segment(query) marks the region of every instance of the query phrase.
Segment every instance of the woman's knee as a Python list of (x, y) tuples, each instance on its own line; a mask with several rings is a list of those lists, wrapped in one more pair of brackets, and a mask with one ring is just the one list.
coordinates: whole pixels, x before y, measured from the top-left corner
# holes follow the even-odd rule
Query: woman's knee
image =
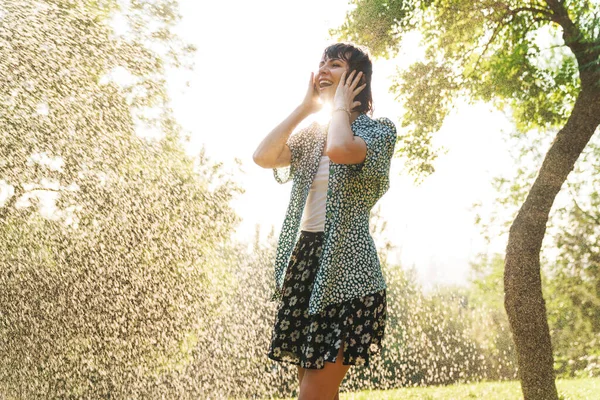
[(333, 400), (337, 393), (337, 388), (332, 395), (331, 391), (324, 388), (320, 388), (312, 386), (310, 387), (301, 387), (298, 400)]

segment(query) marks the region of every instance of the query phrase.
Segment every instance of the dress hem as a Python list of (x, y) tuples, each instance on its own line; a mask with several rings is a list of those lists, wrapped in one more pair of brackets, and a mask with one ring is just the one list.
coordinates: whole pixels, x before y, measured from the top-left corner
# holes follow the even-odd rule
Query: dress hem
[[(325, 362), (332, 363), (332, 364), (337, 362), (337, 356), (332, 360), (324, 359), (322, 367), (314, 366), (303, 366), (301, 361), (297, 360), (289, 359), (282, 356), (276, 358), (270, 351), (267, 355), (268, 358), (274, 361), (294, 365), (301, 367), (305, 369), (323, 369), (325, 366)], [(361, 367), (369, 367), (370, 363), (370, 358), (361, 363), (351, 362), (346, 362), (344, 359), (342, 362), (343, 365)], [(371, 354), (369, 358), (372, 356), (379, 355), (380, 351), (378, 351)], [(288, 353), (296, 355), (291, 352), (281, 352), (284, 354)]]

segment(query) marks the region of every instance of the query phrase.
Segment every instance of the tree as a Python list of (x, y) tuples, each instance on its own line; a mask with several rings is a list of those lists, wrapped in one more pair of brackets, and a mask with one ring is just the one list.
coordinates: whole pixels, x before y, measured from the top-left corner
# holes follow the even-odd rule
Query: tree
[(433, 173), (432, 161), (436, 157), (430, 143), (431, 134), (438, 130), (457, 98), (491, 102), (501, 109), (510, 109), (519, 131), (559, 129), (540, 167), (536, 178), (510, 229), (505, 259), (505, 305), (517, 351), (519, 374), (525, 399), (558, 399), (554, 378), (552, 349), (540, 276), (540, 252), (550, 211), (556, 196), (578, 158), (600, 123), (600, 38), (599, 23), (600, 3), (588, 0), (533, 0), (527, 1), (505, 0), (385, 0), (352, 0), (355, 8), (348, 13), (345, 23), (333, 33), (369, 46), (375, 55), (393, 55), (397, 50), (405, 31), (417, 29), (422, 33), (426, 49), (425, 60), (414, 64), (400, 76), (393, 88), (400, 98), (404, 98), (406, 113), (402, 122), (408, 132), (400, 138), (402, 142), (399, 152), (407, 156), (410, 170), (419, 174)]
[[(181, 44), (169, 31), (178, 18), (175, 1), (35, 1), (5, 1), (0, 4), (0, 199), (0, 373), (1, 391), (10, 398), (179, 398), (199, 331), (199, 315), (206, 312), (208, 285), (206, 270), (213, 249), (228, 237), (236, 218), (228, 202), (236, 190), (203, 155), (191, 158), (182, 147), (180, 128), (171, 116), (165, 85), (165, 67), (179, 66), (192, 49)], [(108, 21), (116, 14), (125, 15), (130, 31), (125, 35), (117, 35)], [(138, 136), (138, 127), (152, 127), (160, 133), (155, 140)], [(110, 74), (127, 71), (125, 82), (116, 82)]]
[[(570, 174), (556, 201), (555, 209), (551, 213), (541, 255), (542, 282), (547, 305), (549, 325), (555, 359), (555, 372), (563, 376), (597, 375), (597, 360), (600, 355), (600, 332), (598, 323), (600, 298), (600, 278), (598, 242), (598, 215), (600, 183), (598, 176), (598, 167), (600, 159), (600, 137), (594, 136), (576, 163), (574, 173)], [(495, 180), (498, 193), (494, 215), (488, 215), (483, 220), (483, 230), (489, 232), (497, 223), (501, 223), (500, 234), (505, 235), (509, 227), (504, 225), (516, 212), (526, 195), (526, 190), (534, 180), (536, 166), (543, 156), (544, 143), (548, 138), (538, 134), (524, 138), (512, 137), (511, 144), (515, 168), (514, 175), (500, 177)]]

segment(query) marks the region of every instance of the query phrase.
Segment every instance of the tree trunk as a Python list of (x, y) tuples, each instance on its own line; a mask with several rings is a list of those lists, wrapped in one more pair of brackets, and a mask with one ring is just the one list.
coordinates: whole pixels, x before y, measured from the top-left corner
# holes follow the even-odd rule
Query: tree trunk
[(510, 229), (505, 261), (504, 289), (505, 293), (505, 305), (516, 347), (519, 375), (525, 400), (558, 400), (553, 365), (553, 356), (545, 305), (542, 293), (540, 267), (540, 252), (549, 214), (555, 198), (579, 156), (600, 124), (600, 92), (597, 87), (583, 89), (579, 94), (572, 113), (564, 127), (559, 131), (544, 160), (537, 177), (524, 203), (518, 213)]

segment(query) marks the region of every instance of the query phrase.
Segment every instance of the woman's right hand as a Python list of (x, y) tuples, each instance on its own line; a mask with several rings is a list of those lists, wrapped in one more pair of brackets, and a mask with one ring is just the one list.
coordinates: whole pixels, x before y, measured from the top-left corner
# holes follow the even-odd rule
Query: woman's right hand
[(312, 72), (305, 97), (302, 103), (301, 102), (301, 107), (306, 113), (311, 114), (320, 111), (323, 105), (319, 100), (319, 92), (314, 80), (314, 72)]

